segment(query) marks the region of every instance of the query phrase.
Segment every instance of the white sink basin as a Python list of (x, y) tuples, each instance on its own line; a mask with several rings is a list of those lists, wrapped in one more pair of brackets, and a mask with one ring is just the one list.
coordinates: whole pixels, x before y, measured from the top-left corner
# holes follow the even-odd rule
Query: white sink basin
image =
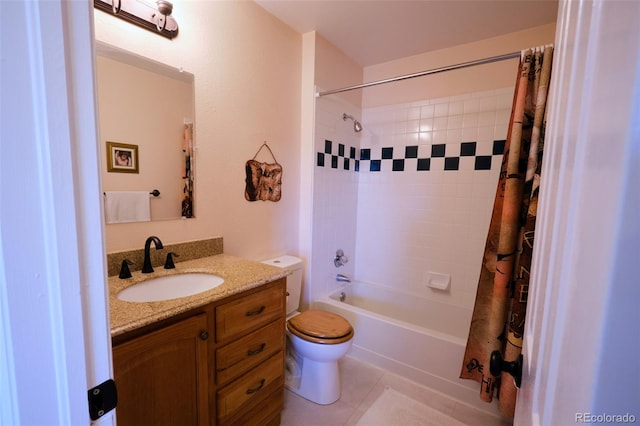
[(180, 298), (197, 294), (214, 288), (222, 284), (225, 280), (221, 277), (216, 275), (203, 273), (186, 273), (182, 274), (164, 276), (150, 279), (134, 285), (123, 290), (117, 294), (117, 298), (124, 301), (135, 302), (146, 302), (161, 301)]

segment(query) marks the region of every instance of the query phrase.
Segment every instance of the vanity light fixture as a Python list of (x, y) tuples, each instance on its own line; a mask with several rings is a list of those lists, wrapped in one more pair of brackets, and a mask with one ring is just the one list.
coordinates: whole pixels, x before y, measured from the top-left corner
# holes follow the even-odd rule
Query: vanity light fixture
[(169, 0), (159, 0), (155, 1), (149, 0), (94, 0), (94, 7), (105, 12), (131, 23), (171, 39), (178, 35), (178, 24), (172, 15), (173, 5)]

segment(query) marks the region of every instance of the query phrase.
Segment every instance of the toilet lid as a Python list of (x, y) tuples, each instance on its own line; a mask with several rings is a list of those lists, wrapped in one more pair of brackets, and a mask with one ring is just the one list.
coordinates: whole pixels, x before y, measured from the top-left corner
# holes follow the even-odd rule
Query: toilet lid
[(354, 334), (353, 328), (347, 320), (341, 316), (330, 312), (315, 310), (308, 310), (292, 318), (288, 322), (289, 330), (296, 335), (306, 340), (321, 343), (341, 343), (349, 340)]

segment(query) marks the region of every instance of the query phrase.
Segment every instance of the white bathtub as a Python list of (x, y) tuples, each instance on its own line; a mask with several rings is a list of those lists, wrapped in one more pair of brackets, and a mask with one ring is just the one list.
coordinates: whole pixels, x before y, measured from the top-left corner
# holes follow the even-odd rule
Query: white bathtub
[[(330, 295), (312, 303), (312, 308), (338, 313), (347, 319), (356, 330), (350, 356), (367, 362), (419, 383), (486, 412), (497, 415), (495, 404), (483, 403), (479, 397), (479, 384), (473, 381), (458, 379), (472, 313), (470, 309), (438, 302), (385, 287), (361, 282), (353, 282), (342, 287)], [(344, 294), (344, 301), (339, 300)]]

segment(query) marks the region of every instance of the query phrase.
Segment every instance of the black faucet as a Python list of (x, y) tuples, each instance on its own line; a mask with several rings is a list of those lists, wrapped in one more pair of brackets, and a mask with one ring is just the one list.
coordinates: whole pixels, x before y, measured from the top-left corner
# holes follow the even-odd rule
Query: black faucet
[(146, 239), (144, 250), (144, 260), (143, 267), (141, 273), (150, 273), (154, 272), (151, 262), (150, 255), (150, 246), (152, 241), (155, 245), (156, 250), (163, 249), (163, 245), (161, 241), (157, 236), (151, 236)]

